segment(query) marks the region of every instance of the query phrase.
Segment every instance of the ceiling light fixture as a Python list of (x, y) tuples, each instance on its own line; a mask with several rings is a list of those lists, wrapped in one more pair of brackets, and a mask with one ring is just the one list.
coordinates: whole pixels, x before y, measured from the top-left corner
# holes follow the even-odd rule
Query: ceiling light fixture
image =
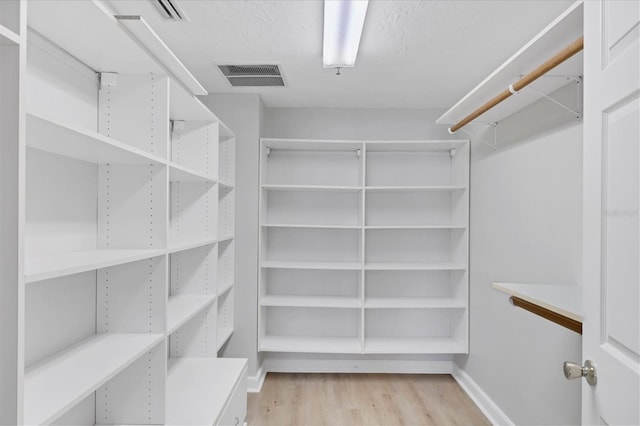
[(324, 0), (324, 26), (323, 49), (323, 63), (325, 68), (334, 68), (353, 67), (355, 64), (368, 5), (368, 0)]

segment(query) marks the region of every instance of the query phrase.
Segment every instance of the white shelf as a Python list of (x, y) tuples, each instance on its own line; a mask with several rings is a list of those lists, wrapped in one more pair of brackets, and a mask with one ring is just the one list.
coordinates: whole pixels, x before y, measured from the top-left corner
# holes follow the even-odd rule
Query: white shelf
[(244, 371), (247, 367), (247, 361), (243, 359), (215, 358), (172, 358), (168, 359), (166, 425), (215, 425), (219, 424), (224, 409), (227, 405), (235, 387), (244, 375)]
[(364, 268), (367, 270), (466, 270), (466, 265), (462, 264), (450, 263), (424, 262), (426, 263), (403, 262), (366, 262)]
[(367, 297), (365, 301), (365, 308), (370, 309), (384, 309), (407, 308), (443, 309), (466, 309), (466, 303), (452, 298), (439, 298), (417, 297)]
[(363, 143), (355, 141), (318, 140), (298, 139), (263, 139), (263, 143), (265, 147), (275, 150), (313, 151), (329, 151), (333, 152), (340, 151), (355, 151), (363, 148)]
[(360, 192), (362, 189), (362, 187), (350, 186), (335, 186), (313, 185), (291, 185), (269, 184), (265, 184), (261, 186), (263, 189), (273, 191), (323, 191), (346, 192)]
[(217, 350), (219, 351), (225, 343), (229, 340), (232, 335), (234, 330), (230, 327), (226, 327), (228, 328), (223, 328), (218, 330), (217, 339)]
[(260, 305), (263, 306), (288, 307), (306, 307), (339, 308), (360, 308), (361, 304), (360, 299), (356, 297), (324, 296), (287, 296), (267, 295), (261, 297)]
[(26, 259), (25, 264), (25, 280), (27, 283), (64, 276), (99, 269), (124, 264), (150, 258), (165, 254), (166, 250), (162, 249), (99, 249), (95, 250), (91, 250), (67, 253)]
[(187, 91), (179, 84), (172, 79), (170, 82), (170, 92), (169, 115), (172, 120), (189, 121), (216, 122), (220, 121), (216, 115), (212, 112), (197, 98)]
[(461, 186), (366, 186), (364, 190), (371, 192), (401, 192), (414, 191), (418, 192), (422, 191), (427, 192), (445, 192), (464, 191), (468, 188)]
[(50, 424), (75, 405), (128, 366), (162, 340), (165, 336), (157, 334), (98, 334), (28, 369), (25, 375), (25, 395), (24, 399), (25, 413), (24, 424)]
[(330, 225), (308, 224), (263, 224), (260, 226), (267, 228), (295, 228), (318, 229), (360, 229), (363, 227), (359, 225)]
[(0, 44), (6, 44), (4, 41), (3, 43), (1, 38), (3, 38), (16, 45), (20, 45), (22, 43), (22, 39), (20, 35), (17, 34), (8, 28), (1, 24), (0, 25)]
[(324, 270), (360, 270), (363, 266), (357, 262), (322, 262), (288, 261), (264, 261), (261, 266), (264, 268), (293, 269), (301, 269)]
[(428, 230), (431, 229), (442, 229), (463, 230), (468, 228), (463, 225), (366, 225), (364, 229), (371, 230), (406, 230), (417, 229), (415, 230), (424, 229)]
[(167, 308), (167, 334), (171, 334), (191, 319), (211, 305), (216, 299), (216, 295), (208, 295), (204, 296), (196, 295), (177, 295), (169, 297)]
[(216, 238), (208, 238), (200, 240), (192, 241), (175, 241), (169, 244), (169, 248), (167, 250), (168, 253), (174, 253), (188, 250), (205, 246), (210, 245), (216, 244), (217, 240)]
[(223, 295), (232, 289), (234, 285), (234, 282), (230, 282), (226, 283), (223, 283), (219, 286), (218, 291), (218, 296), (222, 296)]
[(230, 190), (234, 189), (234, 185), (228, 182), (219, 181), (220, 188), (226, 190)]
[(97, 164), (133, 164), (146, 165), (151, 163), (164, 164), (164, 160), (159, 157), (150, 154), (121, 142), (92, 131), (81, 129), (69, 124), (51, 120), (34, 114), (27, 114), (27, 127), (29, 134), (27, 138), (27, 146), (33, 148), (71, 158)]
[[(164, 74), (164, 70), (133, 39), (127, 35), (111, 12), (101, 3), (93, 1), (73, 2), (73, 7), (62, 7), (58, 2), (42, 1), (35, 1), (27, 3), (29, 22), (29, 26), (64, 50), (80, 60), (94, 70), (116, 72), (121, 74), (160, 73)], [(79, 42), (77, 34), (82, 34), (83, 40), (106, 41), (97, 48), (95, 43)]]
[(355, 337), (307, 337), (267, 335), (262, 338), (260, 346), (260, 351), (275, 352), (321, 353), (361, 353), (362, 350), (359, 338)]
[(442, 140), (440, 141), (396, 141), (390, 142), (380, 141), (366, 142), (366, 148), (367, 154), (374, 153), (374, 154), (390, 152), (441, 152), (464, 147), (468, 140)]
[(212, 176), (207, 175), (180, 165), (174, 163), (170, 163), (169, 176), (171, 182), (181, 181), (182, 182), (201, 182), (205, 183), (207, 182), (212, 183), (216, 183), (216, 178)]
[[(439, 118), (435, 123), (442, 124), (454, 124), (461, 120), (514, 83), (523, 75), (530, 72), (559, 51), (583, 35), (583, 7), (582, 2), (576, 2), (561, 15), (532, 39), (521, 49), (512, 56)], [(540, 98), (539, 95), (525, 89), (477, 118), (484, 122), (498, 122)], [(555, 68), (549, 73), (558, 76), (579, 76), (583, 75), (582, 60), (582, 53), (580, 53)], [(533, 87), (547, 95), (568, 83), (564, 78), (544, 77), (533, 83)]]
[(548, 284), (497, 283), (493, 283), (492, 287), (511, 296), (517, 297), (561, 315), (582, 323), (582, 287), (574, 285)]
[(221, 243), (233, 240), (234, 238), (234, 236), (232, 235), (227, 235), (225, 236), (221, 236), (218, 240), (219, 243)]
[(365, 346), (364, 353), (369, 354), (423, 354), (427, 353), (434, 354), (446, 354), (467, 353), (467, 346), (462, 342), (452, 338), (442, 337), (421, 337), (393, 338), (367, 337), (365, 340)]

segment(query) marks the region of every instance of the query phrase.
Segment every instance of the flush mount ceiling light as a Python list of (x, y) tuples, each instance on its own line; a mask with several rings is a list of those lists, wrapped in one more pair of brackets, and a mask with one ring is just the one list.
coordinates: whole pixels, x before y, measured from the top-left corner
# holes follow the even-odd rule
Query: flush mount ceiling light
[(368, 4), (368, 0), (324, 0), (324, 26), (323, 49), (323, 63), (325, 68), (331, 68), (354, 67), (357, 55)]

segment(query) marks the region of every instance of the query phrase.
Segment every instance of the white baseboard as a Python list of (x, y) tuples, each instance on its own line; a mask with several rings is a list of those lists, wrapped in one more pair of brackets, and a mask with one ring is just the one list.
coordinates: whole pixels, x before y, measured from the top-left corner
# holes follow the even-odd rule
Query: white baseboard
[(266, 371), (261, 364), (257, 371), (255, 376), (247, 376), (247, 392), (252, 393), (258, 393), (261, 391), (266, 375), (267, 371)]
[(453, 362), (451, 374), (463, 389), (493, 425), (515, 425), (502, 410), (498, 406), (480, 387), (471, 377), (456, 364)]
[(262, 369), (266, 372), (285, 372), (308, 373), (388, 373), (411, 374), (450, 374), (452, 371), (453, 362), (448, 360), (444, 361), (402, 360), (360, 360), (338, 359), (278, 359), (268, 358), (263, 361)]

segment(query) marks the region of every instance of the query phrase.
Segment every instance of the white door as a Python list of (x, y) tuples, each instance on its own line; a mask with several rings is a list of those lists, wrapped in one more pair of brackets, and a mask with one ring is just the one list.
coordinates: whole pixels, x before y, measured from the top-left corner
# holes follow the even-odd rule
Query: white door
[(639, 284), (640, 242), (639, 223), (640, 175), (640, 0), (623, 0), (619, 1), (585, 1), (584, 104), (584, 184), (583, 287), (584, 294), (583, 361), (592, 360), (596, 365), (597, 383), (593, 386), (583, 380), (582, 421), (586, 424), (640, 424), (640, 297)]

